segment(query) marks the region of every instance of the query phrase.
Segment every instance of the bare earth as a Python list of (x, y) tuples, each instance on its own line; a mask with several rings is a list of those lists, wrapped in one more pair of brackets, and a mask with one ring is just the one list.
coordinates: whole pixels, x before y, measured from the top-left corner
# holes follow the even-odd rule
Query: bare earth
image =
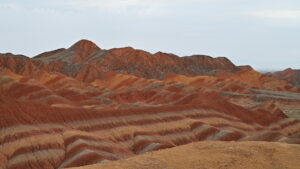
[(75, 168), (72, 169), (300, 169), (300, 146), (298, 145), (278, 143), (262, 142), (228, 142), (216, 141), (214, 142), (199, 142), (158, 151), (148, 153), (121, 160), (99, 164)]

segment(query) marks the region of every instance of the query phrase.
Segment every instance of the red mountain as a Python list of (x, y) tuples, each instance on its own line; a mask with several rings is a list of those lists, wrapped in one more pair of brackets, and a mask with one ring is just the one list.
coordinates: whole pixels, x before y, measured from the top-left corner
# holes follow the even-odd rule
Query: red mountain
[[(34, 61), (49, 64), (56, 65), (58, 66), (48, 66), (43, 65), (43, 67), (51, 67), (47, 69), (78, 77), (81, 71), (88, 71), (86, 76), (95, 77), (93, 78), (80, 77), (85, 81), (90, 81), (100, 77), (104, 72), (127, 73), (140, 77), (147, 78), (163, 79), (165, 77), (170, 74), (179, 74), (191, 76), (202, 75), (214, 75), (217, 70), (224, 70), (232, 72), (236, 72), (240, 69), (226, 58), (222, 57), (218, 58), (214, 58), (203, 55), (197, 55), (185, 57), (179, 57), (175, 55), (159, 52), (154, 54), (141, 50), (137, 50), (130, 47), (110, 49), (111, 50), (102, 50), (92, 42), (85, 40), (81, 40), (65, 50), (57, 50), (39, 55), (33, 58)], [(67, 70), (72, 70), (72, 73)], [(85, 67), (88, 65), (89, 68)]]
[(269, 74), (270, 76), (283, 80), (287, 81), (295, 85), (300, 86), (300, 70), (296, 70), (289, 68), (287, 69), (286, 70), (273, 73)]

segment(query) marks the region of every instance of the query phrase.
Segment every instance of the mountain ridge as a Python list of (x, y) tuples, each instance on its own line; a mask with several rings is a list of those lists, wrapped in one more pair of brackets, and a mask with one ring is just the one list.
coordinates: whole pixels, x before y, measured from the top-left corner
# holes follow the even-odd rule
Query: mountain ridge
[[(166, 76), (171, 73), (180, 74), (189, 76), (202, 75), (215, 75), (217, 70), (224, 70), (230, 72), (235, 72), (240, 70), (240, 68), (236, 66), (228, 59), (224, 57), (213, 58), (205, 55), (196, 55), (180, 57), (176, 55), (160, 52), (154, 54), (141, 50), (135, 49), (131, 47), (115, 48), (107, 50), (103, 50), (94, 43), (87, 40), (80, 40), (66, 49), (62, 48), (40, 54), (30, 59), (38, 68), (47, 69), (76, 77), (79, 72), (73, 72), (71, 75), (67, 70), (73, 69), (73, 71), (86, 69), (86, 65), (89, 65), (92, 74), (97, 74), (92, 80), (98, 79), (101, 74), (111, 71), (117, 73), (126, 73), (145, 78), (163, 79)], [(152, 72), (148, 72), (151, 68)], [(86, 78), (81, 79), (86, 81)], [(91, 77), (94, 75), (88, 75)]]

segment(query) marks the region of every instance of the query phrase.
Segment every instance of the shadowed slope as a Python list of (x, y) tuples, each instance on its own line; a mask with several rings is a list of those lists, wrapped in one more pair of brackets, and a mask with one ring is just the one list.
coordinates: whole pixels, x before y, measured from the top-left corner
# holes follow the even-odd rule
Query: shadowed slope
[(32, 57), (37, 59), (40, 58), (45, 58), (59, 53), (67, 49), (63, 48), (59, 48), (61, 49), (57, 49), (52, 51), (42, 53), (34, 57)]

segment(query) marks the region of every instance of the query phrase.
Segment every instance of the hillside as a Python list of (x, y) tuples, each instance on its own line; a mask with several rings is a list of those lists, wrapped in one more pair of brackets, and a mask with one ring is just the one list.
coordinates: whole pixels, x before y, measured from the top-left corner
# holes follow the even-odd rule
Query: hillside
[(295, 85), (300, 86), (300, 70), (297, 70), (289, 68), (288, 69), (281, 71), (273, 73), (269, 73), (268, 75), (272, 77), (273, 77), (283, 80), (287, 81)]

